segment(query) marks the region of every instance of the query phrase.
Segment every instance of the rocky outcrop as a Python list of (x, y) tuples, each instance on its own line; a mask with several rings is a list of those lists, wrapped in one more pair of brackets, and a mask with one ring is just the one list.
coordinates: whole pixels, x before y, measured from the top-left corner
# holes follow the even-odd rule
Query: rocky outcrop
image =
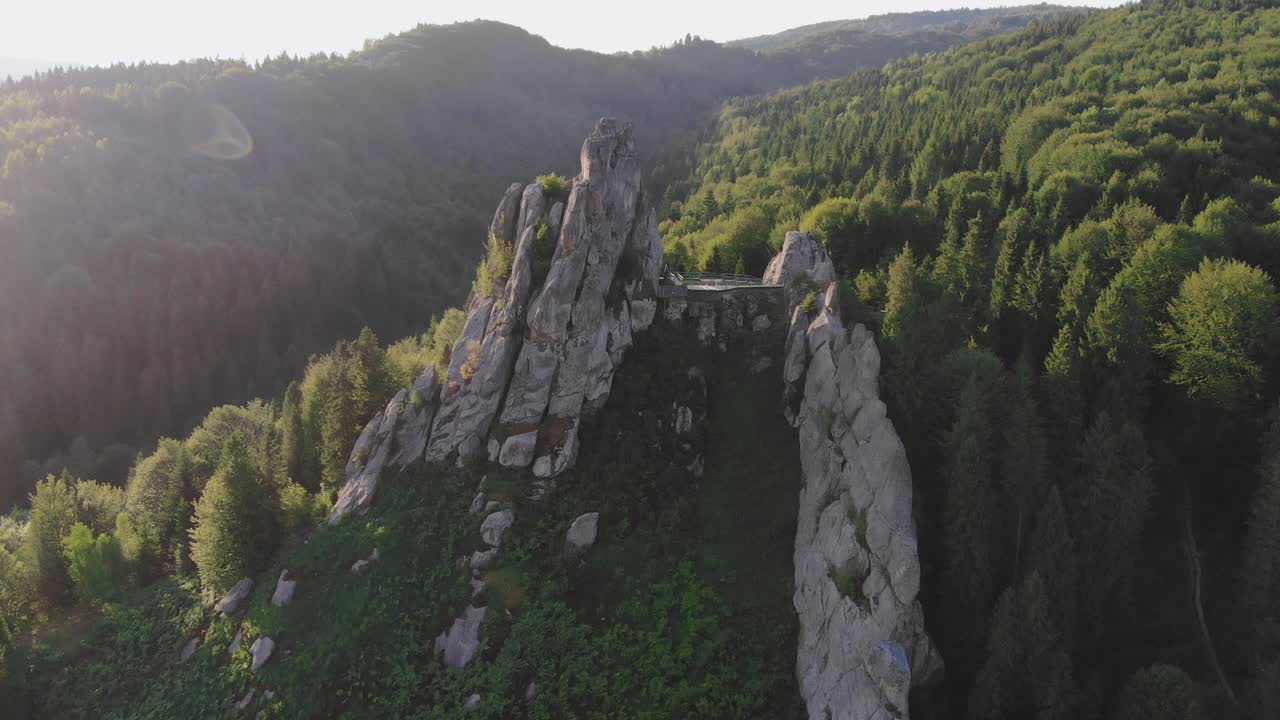
[(275, 642), (269, 637), (263, 636), (256, 639), (251, 646), (250, 650), (251, 658), (251, 662), (250, 671), (257, 674), (270, 659), (275, 649)]
[[(800, 432), (802, 484), (794, 558), (795, 586), (793, 601), (801, 623), (796, 673), (810, 719), (865, 720), (908, 717), (909, 688), (938, 679), (942, 664), (925, 630), (919, 600), (920, 570), (912, 512), (911, 474), (905, 450), (879, 397), (880, 354), (870, 331), (860, 324), (846, 330), (840, 318), (837, 286), (830, 282), (813, 313), (794, 307), (783, 365), (788, 417)], [(787, 273), (821, 277), (830, 259), (790, 233), (782, 254), (769, 265), (785, 283)]]
[(576, 518), (572, 523), (566, 534), (565, 544), (563, 554), (567, 561), (573, 561), (582, 557), (594, 544), (597, 537), (599, 517), (598, 511), (584, 514)]
[(271, 599), (272, 605), (278, 607), (284, 607), (290, 604), (296, 591), (297, 580), (288, 580), (288, 569), (283, 569), (279, 577), (276, 588)]
[(250, 578), (243, 578), (230, 589), (216, 605), (216, 609), (224, 614), (231, 615), (235, 614), (252, 593), (255, 585), (254, 581)]
[(382, 413), (369, 422), (353, 448), (344, 483), (329, 518), (330, 524), (369, 508), (386, 468), (419, 462), (467, 462), (483, 455), (508, 467), (532, 467), (539, 477), (557, 476), (576, 460), (578, 427), (582, 416), (602, 406), (634, 333), (648, 328), (655, 316), (657, 282), (663, 261), (656, 214), (643, 197), (639, 162), (630, 125), (603, 118), (581, 148), (581, 173), (573, 180), (567, 203), (548, 198), (540, 183), (509, 186), (488, 228), (493, 241), (507, 245), (513, 259), (504, 284), (469, 299), (463, 331), (453, 346), (447, 371), (439, 379), (431, 368), (411, 388), (400, 392)]
[(809, 279), (820, 287), (824, 287), (835, 279), (834, 267), (828, 253), (819, 242), (807, 233), (793, 231), (786, 233), (782, 250), (770, 262), (762, 279), (764, 284), (788, 287), (801, 274), (807, 275)]
[(480, 631), (487, 609), (468, 606), (460, 617), (454, 620), (451, 626), (435, 640), (434, 648), (436, 653), (440, 655), (447, 666), (451, 668), (463, 668), (473, 660), (480, 648)]

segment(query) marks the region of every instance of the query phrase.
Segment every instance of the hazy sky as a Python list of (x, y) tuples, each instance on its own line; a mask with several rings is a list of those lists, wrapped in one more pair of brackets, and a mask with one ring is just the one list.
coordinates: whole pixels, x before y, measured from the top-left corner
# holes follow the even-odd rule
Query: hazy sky
[[(667, 44), (689, 32), (721, 42), (831, 19), (855, 18), (875, 14), (962, 6), (986, 7), (1021, 3), (977, 0), (751, 0), (706, 2), (699, 0), (642, 0), (635, 2), (544, 3), (527, 0), (216, 0), (15, 0), (6, 4), (0, 29), (0, 56), (89, 64), (139, 60), (169, 61), (208, 56), (255, 59), (285, 51), (298, 55), (319, 51), (344, 53), (359, 48), (365, 40), (409, 29), (419, 23), (447, 23), (484, 17), (518, 25), (558, 45), (610, 52)], [(1106, 6), (1119, 4), (1113, 0), (1061, 0), (1068, 4)], [(631, 14), (620, 18), (613, 12), (626, 8)]]

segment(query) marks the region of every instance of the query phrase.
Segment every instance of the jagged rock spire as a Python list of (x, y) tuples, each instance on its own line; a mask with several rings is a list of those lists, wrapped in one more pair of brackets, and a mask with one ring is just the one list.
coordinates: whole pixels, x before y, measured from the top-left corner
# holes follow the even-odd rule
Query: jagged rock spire
[[(640, 165), (630, 124), (602, 118), (582, 146), (580, 173), (572, 182), (567, 204), (548, 197), (541, 184), (513, 184), (506, 190), (488, 230), (494, 239), (511, 247), (512, 265), (504, 287), (470, 298), (463, 330), (454, 346), (446, 375), (437, 382), (432, 369), (369, 423), (353, 451), (345, 482), (329, 521), (334, 524), (349, 512), (367, 510), (385, 467), (405, 465), (423, 459), (430, 462), (469, 461), (487, 451), (489, 459), (517, 468), (532, 465), (537, 476), (557, 475), (576, 460), (578, 428), (583, 412), (600, 408), (634, 333), (648, 328), (655, 314), (657, 278), (662, 266), (662, 247), (655, 213), (643, 197)], [(540, 237), (556, 240), (546, 276), (540, 283), (534, 275), (535, 263), (545, 262)]]

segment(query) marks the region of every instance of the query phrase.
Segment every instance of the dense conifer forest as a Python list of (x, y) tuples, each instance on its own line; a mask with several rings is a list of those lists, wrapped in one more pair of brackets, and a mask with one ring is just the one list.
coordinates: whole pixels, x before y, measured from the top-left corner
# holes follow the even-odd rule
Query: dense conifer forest
[(1280, 104), (1280, 11), (1263, 2), (1168, 0), (1037, 24), (1028, 30), (835, 80), (727, 104), (700, 147), (696, 171), (668, 189), (663, 233), (668, 262), (694, 268), (760, 272), (787, 230), (801, 228), (822, 237), (837, 266), (884, 334), (890, 414), (904, 434), (913, 467), (925, 578), (925, 610), (948, 663), (948, 705), (957, 717), (1176, 717), (1116, 710), (1118, 700), (1197, 688), (1208, 716), (1275, 717), (1278, 675), (1276, 449), (1277, 274), (1280, 270)]

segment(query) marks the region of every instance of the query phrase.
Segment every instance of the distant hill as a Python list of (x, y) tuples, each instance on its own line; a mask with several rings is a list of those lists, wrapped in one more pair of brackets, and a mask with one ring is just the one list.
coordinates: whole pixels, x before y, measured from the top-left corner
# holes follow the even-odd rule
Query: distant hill
[(1021, 28), (1037, 19), (1087, 11), (1087, 8), (1062, 5), (1040, 4), (986, 9), (962, 9), (885, 14), (861, 19), (837, 20), (797, 27), (777, 33), (746, 38), (726, 43), (729, 47), (740, 47), (760, 52), (772, 53), (801, 49), (812, 49), (815, 45), (838, 46), (860, 41), (871, 42), (878, 38), (910, 38), (917, 42), (924, 41), (930, 36), (949, 45)]

